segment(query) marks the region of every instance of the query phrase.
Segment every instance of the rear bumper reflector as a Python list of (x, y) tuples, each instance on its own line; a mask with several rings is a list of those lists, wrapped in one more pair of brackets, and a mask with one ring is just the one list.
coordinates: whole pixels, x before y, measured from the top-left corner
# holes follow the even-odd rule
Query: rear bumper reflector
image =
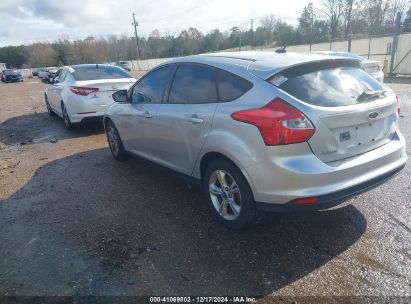
[(291, 202), (292, 204), (303, 205), (315, 204), (316, 203), (320, 200), (319, 199), (318, 197), (310, 197), (312, 198), (307, 198), (297, 199)]
[(93, 111), (89, 112), (84, 112), (76, 113), (79, 115), (89, 114), (93, 114), (98, 113), (96, 111)]

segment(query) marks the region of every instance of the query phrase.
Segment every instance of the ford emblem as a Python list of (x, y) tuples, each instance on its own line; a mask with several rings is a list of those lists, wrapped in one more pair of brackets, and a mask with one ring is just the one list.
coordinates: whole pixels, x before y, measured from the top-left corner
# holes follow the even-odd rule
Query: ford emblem
[(367, 116), (371, 119), (376, 119), (379, 115), (379, 113), (377, 112), (372, 112)]

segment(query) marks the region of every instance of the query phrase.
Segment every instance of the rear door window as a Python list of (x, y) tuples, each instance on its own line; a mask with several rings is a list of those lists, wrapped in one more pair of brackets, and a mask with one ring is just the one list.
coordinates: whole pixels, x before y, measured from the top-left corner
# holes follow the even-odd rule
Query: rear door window
[(216, 86), (214, 75), (214, 71), (209, 67), (198, 64), (183, 64), (178, 67), (171, 88), (168, 102), (176, 104), (193, 104), (214, 103), (218, 102)]
[(232, 101), (237, 99), (253, 87), (252, 83), (245, 79), (228, 72), (218, 69), (216, 73), (216, 77), (218, 90), (220, 99), (221, 102), (225, 102)]
[(384, 86), (371, 76), (358, 67), (346, 65), (341, 67), (322, 68), (318, 65), (313, 66), (295, 67), (273, 77), (270, 81), (286, 92), (304, 102), (318, 106), (331, 107), (346, 106), (371, 101), (385, 96), (385, 90)]

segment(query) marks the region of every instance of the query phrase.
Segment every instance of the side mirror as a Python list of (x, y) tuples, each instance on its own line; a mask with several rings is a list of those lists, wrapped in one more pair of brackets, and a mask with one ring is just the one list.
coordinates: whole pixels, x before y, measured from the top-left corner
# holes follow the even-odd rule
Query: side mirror
[(60, 82), (57, 80), (57, 79), (53, 78), (49, 80), (50, 84), (56, 84)]
[(121, 90), (119, 91), (118, 91), (112, 94), (113, 100), (116, 102), (126, 102), (128, 101), (127, 96), (127, 90)]

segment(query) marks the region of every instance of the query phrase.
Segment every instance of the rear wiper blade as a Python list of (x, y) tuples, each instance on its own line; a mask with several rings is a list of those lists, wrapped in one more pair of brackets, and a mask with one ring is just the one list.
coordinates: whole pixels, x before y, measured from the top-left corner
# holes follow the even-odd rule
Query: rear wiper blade
[(358, 102), (368, 101), (379, 97), (384, 97), (386, 92), (385, 90), (381, 90), (373, 91), (365, 90), (362, 94), (358, 96), (357, 101)]

